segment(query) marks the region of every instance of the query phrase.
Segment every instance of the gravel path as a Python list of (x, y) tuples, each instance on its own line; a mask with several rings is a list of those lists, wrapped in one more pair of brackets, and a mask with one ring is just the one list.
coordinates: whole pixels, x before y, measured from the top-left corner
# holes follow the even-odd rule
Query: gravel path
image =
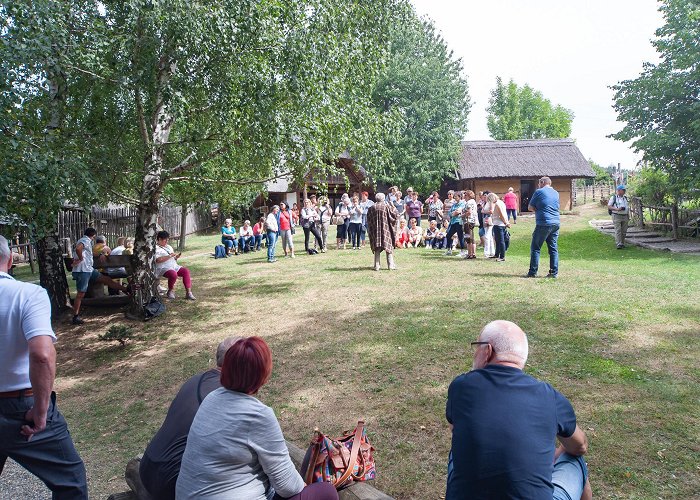
[(51, 500), (51, 493), (41, 481), (32, 474), (12, 460), (8, 459), (0, 477), (0, 500)]

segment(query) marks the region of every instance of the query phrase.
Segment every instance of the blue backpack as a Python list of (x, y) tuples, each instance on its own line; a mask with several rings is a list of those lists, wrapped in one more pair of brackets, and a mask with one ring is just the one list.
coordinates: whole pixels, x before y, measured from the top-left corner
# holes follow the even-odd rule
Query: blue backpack
[(227, 258), (228, 256), (226, 252), (226, 247), (222, 244), (220, 244), (215, 246), (214, 254), (214, 258), (216, 259), (223, 258)]

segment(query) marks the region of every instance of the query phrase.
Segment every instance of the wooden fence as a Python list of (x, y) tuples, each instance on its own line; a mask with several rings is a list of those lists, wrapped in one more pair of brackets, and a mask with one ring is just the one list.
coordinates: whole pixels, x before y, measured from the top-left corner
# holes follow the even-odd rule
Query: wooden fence
[(700, 237), (700, 210), (696, 210), (680, 207), (676, 204), (669, 206), (655, 206), (643, 204), (641, 199), (637, 197), (633, 197), (630, 201), (630, 213), (631, 223), (641, 228), (649, 227), (649, 228), (666, 232), (671, 232), (673, 238), (676, 239), (680, 237)]
[[(86, 227), (94, 227), (100, 235), (104, 235), (109, 246), (114, 246), (118, 237), (123, 236), (134, 236), (135, 232), (137, 211), (134, 207), (99, 207), (95, 206), (89, 211), (78, 209), (64, 209), (58, 216), (58, 233), (60, 238), (69, 238), (73, 243), (81, 237)], [(208, 205), (201, 205), (188, 209), (185, 234), (187, 235), (212, 227), (211, 211)], [(158, 222), (162, 228), (170, 233), (172, 239), (179, 239), (180, 235), (182, 207), (177, 206), (165, 205), (160, 208)]]
[(594, 202), (609, 199), (615, 192), (615, 187), (611, 184), (594, 184), (594, 185), (575, 187), (573, 194), (573, 206), (582, 205), (590, 202)]

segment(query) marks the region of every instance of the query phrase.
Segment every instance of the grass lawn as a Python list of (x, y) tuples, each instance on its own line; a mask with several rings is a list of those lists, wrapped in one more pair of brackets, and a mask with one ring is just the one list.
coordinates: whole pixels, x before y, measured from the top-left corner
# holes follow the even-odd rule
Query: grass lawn
[[(164, 317), (149, 323), (131, 323), (141, 338), (122, 347), (96, 340), (111, 324), (128, 323), (118, 311), (85, 311), (85, 326), (55, 325), (59, 337), (57, 390), (76, 443), (87, 465), (91, 494), (96, 499), (127, 488), (122, 477), (127, 460), (141, 452), (161, 423), (171, 399), (185, 378), (214, 364), (213, 351), (220, 340), (229, 334), (262, 335), (271, 345), (275, 362), (272, 380), (258, 396), (275, 409), (286, 437), (304, 448), (315, 426), (332, 435), (353, 427), (358, 418), (365, 417), (376, 452), (378, 475), (376, 485), (397, 498), (438, 499), (443, 496), (450, 437), (444, 417), (446, 391), (451, 379), (471, 366), (470, 344), (484, 324), (493, 319), (509, 319), (524, 328), (531, 343), (527, 372), (552, 384), (572, 401), (581, 426), (590, 438), (589, 462), (594, 493), (598, 498), (691, 498), (700, 491), (700, 346), (700, 258), (632, 248), (617, 252), (612, 239), (588, 227), (587, 219), (605, 215), (600, 207), (586, 206), (579, 215), (564, 216), (560, 239), (561, 259), (559, 280), (525, 280), (533, 219), (521, 219), (513, 229), (512, 245), (504, 264), (484, 259), (466, 261), (423, 249), (397, 251), (398, 272), (373, 272), (371, 252), (336, 251), (266, 264), (264, 251), (219, 261), (208, 257), (219, 237), (213, 235), (192, 237), (182, 263), (193, 271), (196, 303), (176, 299)], [(303, 249), (302, 233), (296, 236), (297, 248)], [(540, 268), (547, 271), (546, 251)]]

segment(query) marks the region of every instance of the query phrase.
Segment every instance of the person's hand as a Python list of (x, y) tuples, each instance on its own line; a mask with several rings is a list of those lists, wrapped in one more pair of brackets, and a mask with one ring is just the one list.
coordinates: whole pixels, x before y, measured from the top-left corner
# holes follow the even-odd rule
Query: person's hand
[(181, 253), (179, 253), (174, 256), (174, 257), (176, 260), (180, 258), (181, 257)]
[(31, 425), (26, 424), (21, 426), (20, 431), (21, 434), (27, 437), (27, 441), (31, 439), (33, 435), (43, 431), (46, 427), (47, 416), (45, 412), (40, 415), (36, 413), (34, 407), (31, 407), (25, 414), (24, 420), (31, 423)]
[(72, 267), (78, 266), (81, 261), (82, 263), (82, 259), (80, 259), (74, 258), (72, 262)]

